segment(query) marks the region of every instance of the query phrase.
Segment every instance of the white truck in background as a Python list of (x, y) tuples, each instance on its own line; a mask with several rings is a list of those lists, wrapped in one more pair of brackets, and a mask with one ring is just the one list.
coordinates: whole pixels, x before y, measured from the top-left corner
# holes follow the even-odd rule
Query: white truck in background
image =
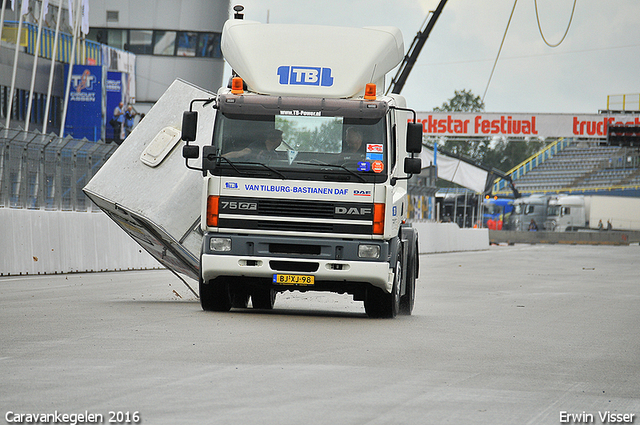
[[(415, 296), (415, 281), (419, 272), (417, 231), (406, 223), (408, 206), (407, 180), (422, 169), (419, 157), (413, 157), (422, 150), (422, 126), (415, 123), (415, 112), (406, 108), (403, 96), (382, 94), (385, 74), (399, 64), (405, 54), (400, 30), (390, 27), (354, 28), (265, 24), (235, 18), (224, 25), (221, 48), (235, 76), (232, 84), (208, 98), (194, 99), (182, 122), (183, 155), (188, 168), (199, 170), (204, 175), (201, 219), (202, 245), (199, 262), (199, 292), (203, 310), (223, 311), (248, 307), (250, 298), (254, 308), (272, 309), (278, 291), (327, 291), (352, 294), (355, 301), (364, 301), (365, 311), (371, 317), (391, 317), (412, 312)], [(202, 110), (215, 110), (215, 119), (202, 119)]]
[(555, 199), (549, 201), (547, 218), (545, 222), (545, 230), (552, 231), (568, 231), (585, 229), (600, 230), (640, 230), (640, 198), (623, 196), (577, 195), (560, 195)]

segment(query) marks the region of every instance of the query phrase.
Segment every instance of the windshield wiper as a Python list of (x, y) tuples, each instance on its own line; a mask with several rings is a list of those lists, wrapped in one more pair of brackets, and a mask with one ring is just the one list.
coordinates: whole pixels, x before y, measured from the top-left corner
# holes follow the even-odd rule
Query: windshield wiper
[(286, 176), (278, 170), (263, 163), (258, 162), (238, 161), (232, 161), (222, 156), (217, 157), (226, 161), (234, 170), (240, 174), (246, 175), (251, 173), (244, 172), (238, 169), (234, 164), (251, 165), (259, 165), (265, 168), (271, 172), (279, 176), (284, 179), (286, 179)]
[(325, 166), (337, 168), (339, 168), (358, 178), (362, 182), (366, 182), (366, 179), (365, 179), (360, 175), (345, 167), (343, 165), (333, 164), (328, 163), (316, 160), (318, 162), (302, 161), (298, 161), (294, 163), (298, 164), (316, 166), (322, 167)]

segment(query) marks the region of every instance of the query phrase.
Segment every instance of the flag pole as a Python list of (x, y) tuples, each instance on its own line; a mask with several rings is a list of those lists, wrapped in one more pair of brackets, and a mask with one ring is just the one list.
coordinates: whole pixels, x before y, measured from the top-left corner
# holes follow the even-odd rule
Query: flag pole
[(74, 24), (73, 29), (73, 42), (71, 54), (69, 62), (69, 70), (67, 80), (62, 118), (59, 136), (62, 138), (64, 137), (64, 130), (66, 122), (66, 116), (68, 105), (70, 89), (73, 67), (75, 59), (75, 53), (77, 41), (80, 13), (80, 0), (77, 0), (76, 15)]
[(58, 7), (58, 13), (56, 23), (56, 27), (54, 43), (51, 61), (51, 66), (49, 76), (47, 95), (46, 99), (45, 112), (43, 126), (43, 134), (45, 134), (48, 126), (48, 121), (50, 102), (51, 93), (57, 55), (60, 22), (61, 18), (62, 6), (61, 0)]
[(42, 28), (45, 15), (45, 6), (44, 1), (41, 4), (40, 18), (38, 28), (33, 64), (30, 88), (28, 103), (25, 126), (25, 130), (29, 131), (31, 113), (32, 109), (33, 95), (35, 83), (37, 64), (40, 50), (40, 46), (42, 33)]
[[(13, 97), (15, 86), (15, 82), (17, 70), (18, 61), (20, 45), (20, 40), (22, 28), (23, 20), (23, 16), (22, 12), (23, 6), (19, 13), (19, 19), (18, 30), (16, 38), (16, 43), (14, 57), (14, 61), (12, 73), (11, 87), (10, 89), (8, 106), (7, 111), (6, 122), (5, 127), (9, 128), (12, 112)], [(28, 2), (30, 0), (22, 0), (22, 5), (24, 5), (24, 1)]]
[(2, 0), (2, 9), (0, 13), (0, 41), (1, 39), (2, 33), (4, 25), (4, 20), (6, 4), (6, 0)]

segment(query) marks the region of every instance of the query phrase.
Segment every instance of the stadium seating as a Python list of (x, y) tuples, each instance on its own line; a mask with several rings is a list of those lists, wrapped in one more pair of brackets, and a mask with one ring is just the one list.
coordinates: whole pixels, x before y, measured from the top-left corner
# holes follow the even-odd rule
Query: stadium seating
[(521, 193), (555, 193), (563, 191), (597, 191), (617, 190), (627, 188), (640, 188), (639, 149), (613, 146), (601, 146), (597, 143), (580, 142), (573, 142), (550, 158), (529, 170), (526, 174), (514, 179), (514, 184)]

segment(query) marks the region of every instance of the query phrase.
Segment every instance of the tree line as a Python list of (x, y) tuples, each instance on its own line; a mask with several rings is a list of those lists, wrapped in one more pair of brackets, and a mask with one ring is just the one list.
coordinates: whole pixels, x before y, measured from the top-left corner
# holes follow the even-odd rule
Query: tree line
[[(546, 144), (544, 140), (537, 138), (508, 139), (504, 137), (489, 137), (485, 138), (474, 138), (470, 139), (462, 138), (433, 139), (426, 142), (428, 143), (438, 142), (438, 149), (468, 158), (484, 166), (506, 172), (541, 150)], [(485, 112), (485, 105), (479, 96), (474, 95), (471, 90), (455, 90), (453, 97), (439, 107), (435, 107), (433, 111), (448, 112)]]

